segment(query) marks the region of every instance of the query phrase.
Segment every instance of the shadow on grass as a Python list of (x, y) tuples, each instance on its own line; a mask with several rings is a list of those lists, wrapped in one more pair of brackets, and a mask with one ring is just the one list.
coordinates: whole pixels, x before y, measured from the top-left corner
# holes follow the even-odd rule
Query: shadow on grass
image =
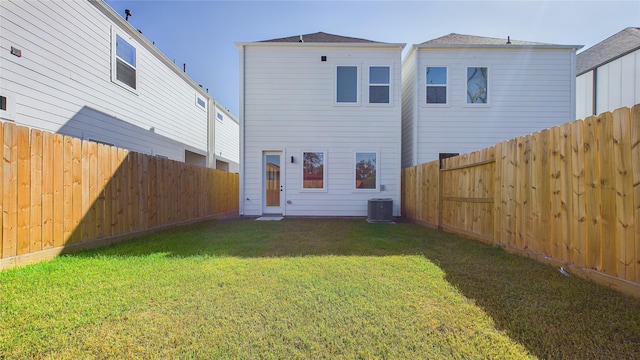
[(370, 224), (362, 219), (287, 219), (277, 222), (262, 222), (249, 219), (239, 219), (204, 223), (158, 233), (105, 248), (71, 255), (77, 257), (115, 257), (146, 256), (160, 253), (168, 257), (240, 257), (245, 258), (315, 256), (370, 256), (421, 255), (437, 265), (446, 273), (446, 280), (493, 318), (496, 326), (538, 357), (559, 359), (566, 358), (640, 358), (640, 301), (588, 281), (571, 276), (565, 277), (555, 268), (531, 260), (506, 253), (502, 249), (410, 223), (384, 224)]

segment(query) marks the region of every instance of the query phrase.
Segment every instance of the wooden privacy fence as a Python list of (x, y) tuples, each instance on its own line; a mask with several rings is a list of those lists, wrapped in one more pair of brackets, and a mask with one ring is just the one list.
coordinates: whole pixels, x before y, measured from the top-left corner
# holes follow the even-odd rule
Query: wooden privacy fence
[(5, 123), (0, 125), (0, 136), (3, 152), (3, 162), (0, 168), (0, 186), (2, 193), (0, 200), (0, 269), (53, 257), (66, 250), (97, 246), (154, 230), (205, 219), (238, 216), (239, 175), (133, 152), (110, 146)]
[(593, 279), (640, 297), (640, 103), (631, 109), (623, 108), (566, 124), (500, 143), (490, 148), (444, 160), (442, 169), (436, 161), (404, 169), (402, 176), (402, 214), (419, 222), (503, 246), (509, 250), (569, 268), (579, 275)]

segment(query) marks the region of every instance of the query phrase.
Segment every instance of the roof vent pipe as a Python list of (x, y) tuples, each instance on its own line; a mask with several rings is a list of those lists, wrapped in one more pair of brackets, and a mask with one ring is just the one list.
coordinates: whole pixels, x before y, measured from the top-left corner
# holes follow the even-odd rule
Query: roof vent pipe
[(129, 9), (125, 9), (125, 20), (128, 22), (130, 16), (132, 16), (132, 14), (130, 10)]
[(510, 37), (511, 36), (508, 36), (506, 44), (510, 44), (509, 45), (511, 44)]

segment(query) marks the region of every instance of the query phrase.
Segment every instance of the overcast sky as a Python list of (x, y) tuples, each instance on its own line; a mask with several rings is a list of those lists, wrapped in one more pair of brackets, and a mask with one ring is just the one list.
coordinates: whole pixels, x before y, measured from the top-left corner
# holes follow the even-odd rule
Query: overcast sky
[(231, 111), (233, 115), (238, 116), (239, 91), (238, 52), (234, 42), (250, 42), (310, 33), (323, 32), (384, 42), (406, 43), (407, 47), (451, 33), (503, 38), (567, 45), (585, 45), (583, 50), (628, 27), (640, 27), (640, 1), (570, 1), (556, 0), (534, 1), (354, 1), (229, 1), (105, 0), (117, 13), (124, 15), (124, 9), (131, 9), (130, 23), (138, 29), (168, 57), (181, 67), (186, 62), (187, 73), (195, 82), (209, 89), (209, 94)]

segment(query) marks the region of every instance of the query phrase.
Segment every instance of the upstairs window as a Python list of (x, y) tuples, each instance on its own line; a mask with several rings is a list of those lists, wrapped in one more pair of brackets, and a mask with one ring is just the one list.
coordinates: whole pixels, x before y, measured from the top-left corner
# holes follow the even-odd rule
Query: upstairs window
[(217, 113), (216, 117), (217, 117), (218, 120), (222, 122), (224, 119), (223, 115), (221, 113)]
[(203, 98), (197, 95), (196, 96), (196, 105), (201, 108), (201, 109), (206, 110), (207, 108), (206, 100)]
[(390, 104), (390, 68), (387, 66), (371, 66), (369, 69), (369, 103), (373, 103)]
[(426, 67), (426, 104), (447, 104), (447, 67)]
[(136, 48), (130, 43), (118, 34), (115, 34), (115, 38), (114, 65), (112, 69), (112, 78), (115, 82), (127, 87), (134, 89), (137, 89), (137, 82), (136, 53)]
[(467, 67), (467, 104), (488, 104), (488, 68), (484, 67)]
[(337, 66), (336, 71), (336, 103), (358, 103), (358, 66)]

